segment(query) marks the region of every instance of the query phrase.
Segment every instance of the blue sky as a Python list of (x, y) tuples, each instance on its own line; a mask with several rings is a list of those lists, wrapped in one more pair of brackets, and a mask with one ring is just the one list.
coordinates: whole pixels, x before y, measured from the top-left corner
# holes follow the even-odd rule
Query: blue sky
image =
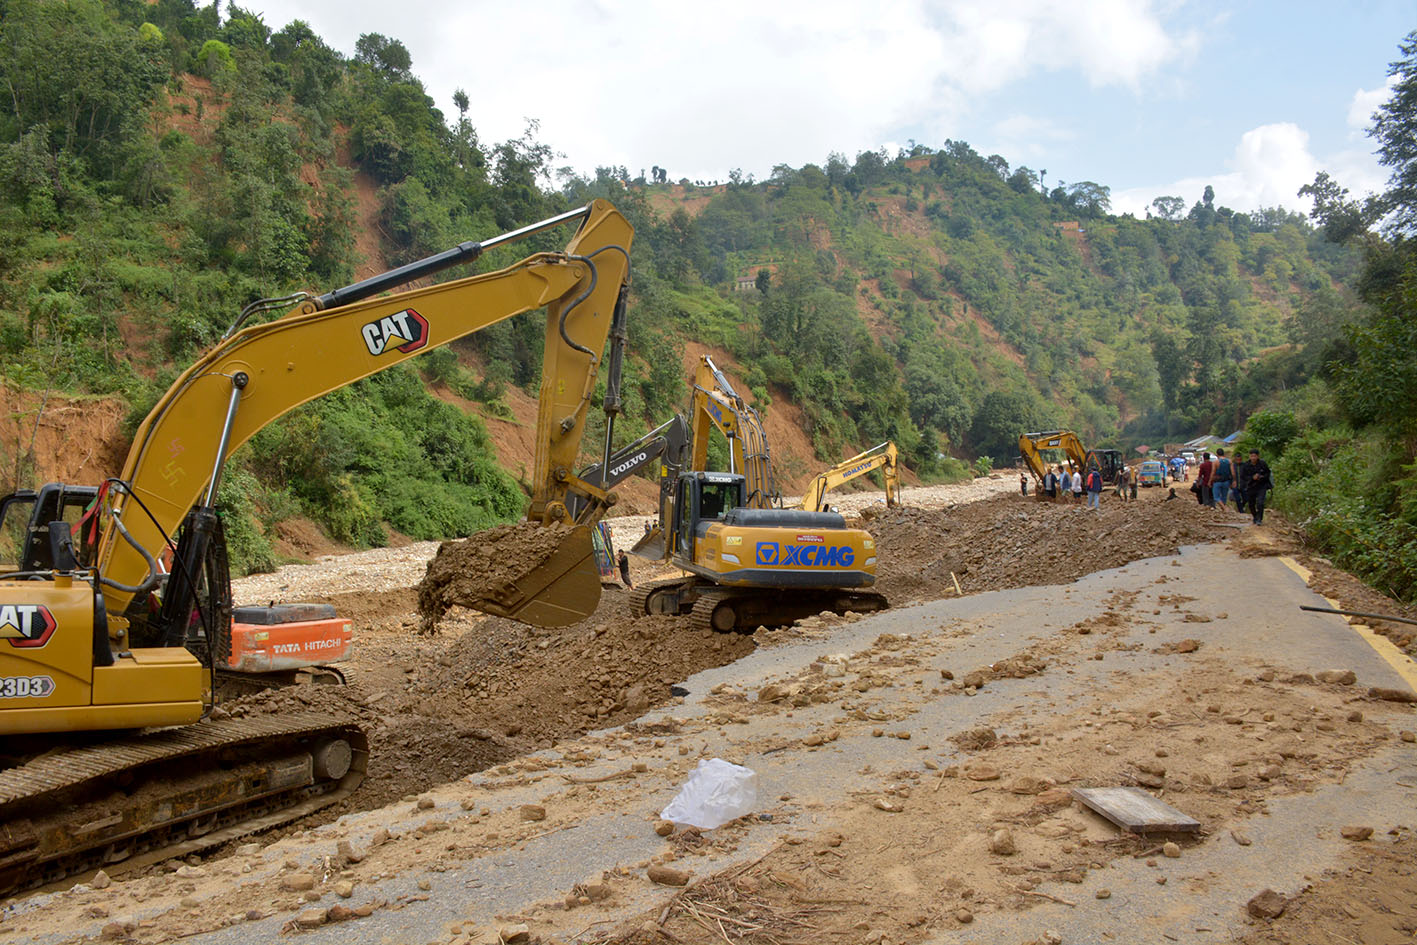
[(658, 163), (675, 179), (724, 179), (734, 167), (765, 178), (775, 164), (822, 163), (829, 153), (904, 146), (910, 140), (938, 147), (949, 137), (1047, 173), (1047, 182), (1091, 180), (1112, 188), (1114, 210), (1141, 213), (1155, 195), (1178, 195), (1193, 203), (1210, 182), (1220, 203), (1241, 210), (1278, 204), (1306, 210), (1296, 190), (1326, 168), (1357, 193), (1381, 188), (1386, 177), (1363, 133), (1401, 39), (1417, 26), (1417, 3), (1386, 0), (1227, 4), (1205, 0), (820, 0), (721, 0), (711, 5), (653, 3), (646, 0), (542, 0), (534, 5), (470, 0), (454, 5), (428, 0), (274, 0), (259, 9), (273, 28), (299, 17), (347, 55), (360, 33), (377, 32), (402, 40), (413, 55), (414, 70), (447, 115), (455, 87), (468, 90), (471, 118), (485, 143), (519, 136), (530, 118), (539, 121), (538, 137), (564, 155), (557, 162), (587, 173), (598, 165), (625, 165), (633, 174)]

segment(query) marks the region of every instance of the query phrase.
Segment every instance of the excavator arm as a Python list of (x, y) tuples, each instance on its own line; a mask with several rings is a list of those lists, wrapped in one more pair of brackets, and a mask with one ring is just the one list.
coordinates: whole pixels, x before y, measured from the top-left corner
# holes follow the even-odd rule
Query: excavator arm
[(775, 483), (768, 441), (758, 412), (738, 394), (730, 381), (708, 356), (703, 355), (697, 370), (691, 398), (691, 418), (692, 438), (689, 461), (691, 470), (706, 469), (709, 437), (713, 428), (717, 428), (729, 441), (730, 472), (744, 475), (746, 484), (746, 506), (753, 508), (771, 508), (781, 500)]
[(900, 486), (897, 448), (892, 441), (886, 441), (819, 473), (808, 485), (798, 507), (812, 511), (826, 511), (825, 494), (858, 477), (878, 469), (883, 470), (887, 507), (894, 507), (900, 504)]
[[(578, 452), (602, 354), (614, 320), (623, 328), (623, 306), (633, 228), (604, 200), (483, 243), (467, 243), (434, 257), (304, 302), (296, 312), (274, 321), (232, 332), (179, 377), (139, 427), (121, 476), (125, 486), (115, 500), (101, 540), (97, 562), (108, 612), (120, 615), (144, 588), (155, 556), (193, 509), (212, 508), (223, 465), (231, 453), (266, 425), (297, 406), (517, 314), (546, 307), (547, 321), (530, 520), (545, 523), (566, 519), (565, 495)], [(477, 257), (485, 249), (560, 224), (579, 221), (579, 227), (563, 253), (538, 253), (502, 270), (381, 297), (375, 294)]]
[[(588, 485), (608, 490), (635, 474), (647, 469), (656, 459), (661, 461), (661, 494), (666, 487), (664, 483), (673, 481), (684, 466), (689, 444), (689, 427), (683, 417), (676, 414), (668, 421), (612, 454), (608, 464), (597, 463), (581, 471), (579, 479)], [(573, 490), (566, 499), (573, 519), (579, 521), (581, 512), (588, 504), (583, 494)]]

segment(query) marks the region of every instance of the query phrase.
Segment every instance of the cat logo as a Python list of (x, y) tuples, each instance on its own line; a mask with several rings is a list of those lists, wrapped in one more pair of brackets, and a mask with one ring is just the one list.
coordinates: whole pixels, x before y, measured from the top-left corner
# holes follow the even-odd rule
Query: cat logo
[(404, 354), (419, 350), (427, 344), (429, 327), (427, 320), (413, 309), (407, 309), (365, 324), (360, 330), (368, 350), (374, 357), (383, 354), (393, 345), (393, 349)]
[(47, 643), (58, 625), (47, 607), (40, 605), (0, 605), (0, 639), (8, 639), (12, 647), (23, 648), (41, 648)]

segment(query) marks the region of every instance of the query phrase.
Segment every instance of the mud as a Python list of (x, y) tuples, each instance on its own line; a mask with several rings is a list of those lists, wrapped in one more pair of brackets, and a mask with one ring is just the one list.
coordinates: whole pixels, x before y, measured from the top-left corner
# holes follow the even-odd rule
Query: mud
[[(674, 698), (672, 688), (701, 670), (730, 663), (758, 647), (841, 624), (841, 617), (812, 617), (795, 627), (752, 635), (689, 633), (677, 618), (634, 616), (625, 590), (607, 590), (596, 613), (581, 623), (551, 631), (477, 613), (456, 604), (522, 569), (526, 553), (544, 556), (560, 542), (556, 531), (522, 526), (495, 529), (469, 541), (445, 543), (430, 563), (416, 596), (440, 610), (440, 635), (420, 636), (412, 588), (338, 593), (341, 585), (331, 581), (326, 599), (355, 621), (359, 640), (355, 662), (344, 667), (352, 684), (336, 692), (263, 694), (235, 703), (258, 712), (310, 706), (306, 698), (354, 712), (370, 729), (372, 755), (368, 779), (343, 810), (372, 808), (592, 730), (622, 723)], [(1005, 496), (942, 510), (885, 509), (867, 525), (879, 544), (881, 562), (878, 585), (895, 606), (954, 595), (953, 570), (964, 593), (1068, 580), (1188, 544), (1235, 535), (1223, 523), (1237, 517), (1155, 495), (1126, 506), (1113, 501), (1099, 513)], [(639, 583), (663, 573), (637, 562), (633, 578)], [(1035, 666), (1020, 661), (1019, 672), (1036, 672)]]
[(423, 618), (423, 629), (432, 630), (452, 606), (475, 607), (504, 586), (547, 562), (562, 546), (571, 532), (571, 527), (557, 524), (546, 526), (526, 522), (492, 528), (460, 541), (444, 542), (439, 548), (418, 588), (418, 609)]
[(1110, 496), (1100, 512), (1091, 512), (1079, 505), (1048, 504), (1012, 495), (941, 510), (902, 508), (878, 511), (866, 526), (878, 543), (880, 561), (876, 589), (885, 593), (894, 605), (955, 595), (954, 578), (963, 593), (1062, 583), (1143, 558), (1172, 553), (1180, 546), (1230, 538), (1236, 533), (1225, 524), (1240, 521), (1240, 516), (1205, 509), (1192, 502), (1148, 496), (1125, 504)]

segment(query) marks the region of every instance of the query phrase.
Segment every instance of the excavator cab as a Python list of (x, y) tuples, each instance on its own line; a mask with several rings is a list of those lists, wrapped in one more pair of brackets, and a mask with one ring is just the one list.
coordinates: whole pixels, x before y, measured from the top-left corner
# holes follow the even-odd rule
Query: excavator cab
[(745, 503), (745, 477), (736, 474), (713, 472), (687, 472), (680, 475), (677, 483), (674, 507), (678, 513), (671, 527), (669, 538), (671, 554), (690, 560), (694, 558), (694, 539), (704, 537), (710, 525), (722, 522), (731, 509), (742, 507)]
[[(81, 521), (97, 496), (96, 487), (48, 483), (39, 490), (22, 490), (0, 499), (0, 569), (0, 573), (68, 570), (91, 563), (95, 549), (96, 529), (82, 529), (74, 536), (73, 561), (56, 560), (54, 540), (51, 536), (52, 523), (62, 522), (71, 529)], [(64, 538), (60, 532), (54, 538)]]

